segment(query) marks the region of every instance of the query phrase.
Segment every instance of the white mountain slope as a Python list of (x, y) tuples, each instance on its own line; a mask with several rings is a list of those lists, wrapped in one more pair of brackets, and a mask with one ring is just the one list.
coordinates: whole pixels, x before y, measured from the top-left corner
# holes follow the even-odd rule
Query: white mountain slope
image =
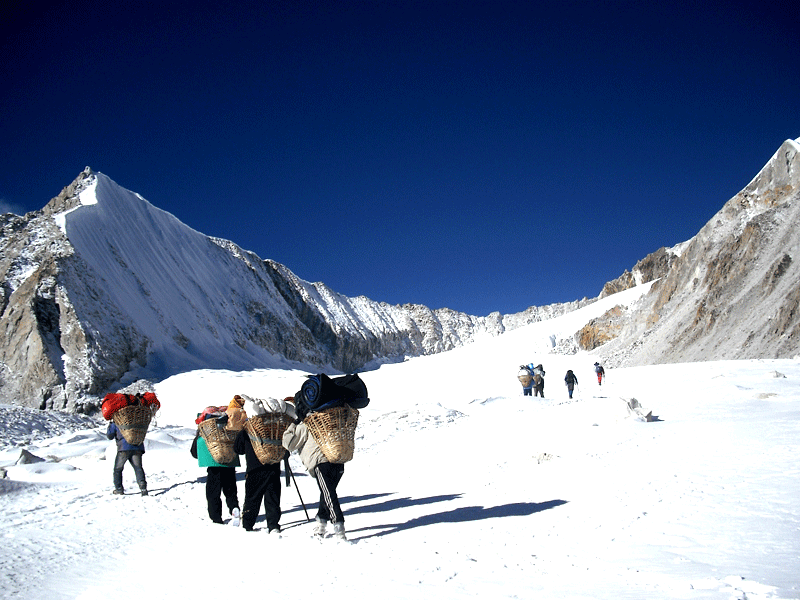
[(148, 351), (166, 365), (180, 365), (181, 369), (215, 365), (246, 369), (256, 364), (275, 367), (280, 361), (261, 348), (251, 344), (240, 327), (250, 321), (254, 302), (265, 305), (284, 322), (291, 322), (293, 317), (280, 295), (268, 279), (252, 277), (252, 264), (244, 252), (234, 255), (231, 247), (223, 248), (207, 236), (193, 230), (140, 197), (118, 186), (101, 173), (80, 195), (81, 207), (61, 215), (67, 236), (76, 252), (101, 279), (107, 293), (135, 330), (145, 333), (149, 340)]
[(42, 211), (21, 218), (6, 215), (0, 245), (1, 311), (0, 326), (6, 334), (0, 344), (0, 400), (43, 408), (75, 408), (138, 379), (157, 379), (196, 368), (251, 369), (265, 367), (303, 367), (311, 370), (352, 371), (389, 361), (449, 350), (484, 334), (495, 335), (524, 324), (568, 312), (591, 301), (532, 308), (519, 315), (476, 317), (445, 309), (432, 310), (418, 305), (393, 306), (363, 297), (348, 298), (319, 283), (304, 282), (284, 266), (241, 249), (232, 242), (204, 236), (107, 177), (87, 169)]
[[(373, 402), (361, 411), (355, 453), (340, 486), (350, 544), (312, 540), (300, 495), (313, 518), (318, 491), (295, 457), (291, 460), (298, 488), (283, 489), (282, 537), (267, 536), (261, 520), (255, 532), (211, 524), (205, 513), (204, 472), (188, 454), (195, 414), (208, 404), (226, 404), (234, 393), (283, 398), (297, 391), (309, 368), (187, 371), (154, 385), (163, 407), (148, 435), (145, 462), (151, 496), (110, 496), (112, 446), (85, 417), (66, 422), (63, 414), (0, 405), (0, 537), (0, 596), (41, 600), (106, 598), (120, 590), (134, 597), (159, 598), (252, 595), (257, 590), (276, 595), (379, 595), (384, 598), (437, 597), (762, 600), (800, 598), (800, 475), (796, 460), (800, 447), (800, 364), (796, 359), (720, 361), (610, 369), (602, 386), (597, 385), (591, 365), (611, 347), (616, 356), (674, 357), (680, 350), (738, 354), (744, 288), (765, 302), (746, 304), (749, 319), (766, 314), (771, 301), (789, 299), (773, 312), (790, 310), (794, 265), (791, 229), (779, 227), (793, 209), (797, 187), (770, 175), (740, 199), (762, 204), (749, 221), (732, 204), (717, 217), (714, 244), (689, 243), (670, 254), (667, 277), (603, 298), (578, 310), (495, 336), (468, 330), (472, 344), (363, 372)], [(48, 329), (77, 305), (92, 311), (94, 321), (74, 319), (100, 351), (131, 332), (89, 299), (103, 290), (69, 288), (63, 282), (97, 279), (95, 268), (69, 257), (72, 247), (63, 246), (57, 267), (46, 261), (28, 268), (18, 247), (0, 257), (14, 284), (3, 288), (5, 330), (27, 305), (17, 298), (33, 298), (38, 329), (55, 350), (77, 336), (66, 327)], [(368, 299), (345, 299), (339, 307), (335, 293), (281, 276), (275, 286), (290, 307), (306, 296), (346, 322), (374, 325), (412, 321), (427, 308), (390, 321), (391, 308), (370, 312)], [(663, 299), (653, 331), (622, 344), (623, 336), (588, 353), (565, 345), (584, 324), (611, 330), (613, 314), (653, 316), (653, 297)], [(523, 397), (516, 376), (519, 364), (540, 361), (547, 371), (544, 400)], [(699, 305), (676, 311), (672, 304), (698, 300), (717, 318), (701, 321), (698, 339), (668, 334), (692, 327)], [(776, 337), (791, 351), (793, 322), (787, 312)], [(580, 378), (574, 400), (569, 400), (562, 381), (567, 368)], [(60, 238), (56, 224), (32, 246)], [(217, 242), (233, 255), (244, 254), (229, 242)], [(92, 204), (81, 205), (62, 222), (69, 233), (69, 219)], [(766, 330), (748, 348), (766, 344)], [(128, 466), (124, 485), (136, 489)], [(427, 339), (419, 328), (408, 343)], [(124, 261), (109, 262), (103, 269), (122, 268)], [(728, 218), (743, 219), (741, 228), (731, 227)], [(6, 221), (6, 228), (23, 227), (21, 221)], [(85, 323), (105, 323), (94, 331)], [(245, 487), (240, 469), (240, 501)], [(24, 297), (26, 285), (38, 292)]]

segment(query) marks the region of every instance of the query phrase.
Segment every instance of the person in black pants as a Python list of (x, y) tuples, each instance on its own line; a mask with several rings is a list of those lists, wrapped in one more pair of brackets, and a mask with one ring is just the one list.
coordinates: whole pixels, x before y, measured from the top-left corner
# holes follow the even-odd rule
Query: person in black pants
[(281, 530), (279, 522), (282, 513), (280, 505), (281, 490), (280, 477), (280, 462), (272, 464), (262, 464), (255, 451), (246, 429), (242, 429), (238, 434), (234, 442), (234, 451), (240, 455), (245, 455), (246, 459), (245, 497), (242, 512), (242, 526), (247, 531), (252, 531), (259, 513), (261, 503), (263, 499), (268, 530), (270, 534), (279, 534)]
[(107, 430), (107, 439), (116, 441), (117, 448), (117, 452), (113, 469), (113, 474), (114, 494), (120, 495), (124, 494), (123, 479), (122, 473), (126, 463), (130, 462), (134, 471), (141, 495), (148, 496), (147, 484), (142, 462), (142, 456), (145, 451), (144, 441), (138, 445), (129, 444), (122, 434), (121, 430), (117, 427), (115, 423), (111, 422)]
[(206, 494), (208, 514), (213, 523), (223, 524), (221, 495), (225, 496), (226, 504), (231, 514), (231, 525), (239, 526), (240, 515), (235, 468), (240, 465), (238, 456), (234, 456), (235, 460), (231, 464), (224, 465), (216, 462), (209, 451), (205, 441), (200, 435), (198, 430), (190, 449), (191, 455), (198, 460), (199, 467), (207, 467)]
[(303, 464), (310, 475), (316, 479), (320, 492), (320, 499), (314, 532), (315, 536), (326, 537), (328, 521), (333, 524), (333, 537), (347, 541), (344, 520), (337, 492), (337, 487), (344, 473), (344, 464), (329, 462), (304, 422), (289, 424), (283, 436), (283, 446), (290, 452), (297, 451)]
[(318, 511), (318, 519), (324, 521), (329, 521), (335, 524), (344, 522), (344, 517), (340, 505), (336, 489), (344, 473), (344, 464), (326, 462), (322, 462), (317, 465), (317, 482), (321, 493)]
[(568, 370), (565, 376), (565, 381), (568, 391), (569, 398), (572, 399), (575, 386), (578, 384), (578, 380), (573, 371), (572, 370)]

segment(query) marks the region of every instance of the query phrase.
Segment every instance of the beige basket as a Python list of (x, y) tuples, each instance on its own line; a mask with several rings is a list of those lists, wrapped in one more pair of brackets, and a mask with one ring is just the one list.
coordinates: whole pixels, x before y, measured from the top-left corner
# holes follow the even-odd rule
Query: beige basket
[(269, 412), (264, 414), (249, 417), (244, 426), (257, 457), (262, 464), (274, 464), (280, 462), (285, 453), (282, 443), (282, 438), (285, 431), (292, 419), (284, 413)]
[(158, 408), (158, 406), (138, 404), (122, 407), (115, 411), (112, 416), (113, 421), (122, 434), (127, 443), (131, 445), (139, 445), (143, 443), (151, 420)]
[(218, 463), (223, 464), (227, 464), (232, 462), (236, 459), (236, 454), (233, 448), (233, 443), (238, 432), (226, 430), (225, 424), (219, 423), (218, 419), (212, 417), (202, 421), (199, 425), (199, 430), (213, 459)]
[(311, 412), (305, 417), (304, 421), (327, 459), (332, 463), (342, 463), (350, 461), (353, 457), (355, 432), (358, 420), (359, 411), (346, 405), (341, 407), (337, 407), (318, 412)]
[(518, 374), (518, 379), (523, 386), (524, 387), (528, 387), (530, 386), (533, 379), (529, 374), (520, 374), (519, 376)]

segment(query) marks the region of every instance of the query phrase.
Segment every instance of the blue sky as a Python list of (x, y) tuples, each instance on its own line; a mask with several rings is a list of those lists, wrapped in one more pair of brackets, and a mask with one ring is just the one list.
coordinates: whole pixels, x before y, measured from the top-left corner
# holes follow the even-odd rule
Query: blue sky
[(0, 78), (0, 204), (18, 213), (40, 208), (89, 165), (202, 233), (229, 239), (261, 256), (283, 263), (304, 280), (325, 282), (337, 292), (395, 304), (416, 303), (480, 315), (596, 296), (604, 285), (651, 252), (689, 239), (760, 170), (785, 139), (800, 137), (800, 41), (797, 4), (786, 2), (547, 2), (263, 2), (78, 2), (12, 2), (0, 8)]

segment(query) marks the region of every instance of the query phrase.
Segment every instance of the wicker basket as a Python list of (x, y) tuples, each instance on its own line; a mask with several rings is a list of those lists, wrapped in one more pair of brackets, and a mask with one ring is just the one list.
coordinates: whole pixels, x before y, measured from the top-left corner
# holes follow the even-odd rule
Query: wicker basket
[(213, 459), (220, 464), (227, 464), (233, 462), (236, 458), (236, 454), (233, 448), (233, 443), (238, 432), (226, 430), (224, 423), (220, 423), (216, 418), (209, 418), (199, 423), (199, 430)]
[(136, 404), (119, 408), (113, 413), (112, 418), (113, 421), (122, 434), (127, 443), (133, 445), (139, 445), (143, 443), (151, 420), (158, 408), (153, 405)]
[(312, 412), (305, 417), (304, 421), (327, 459), (333, 463), (343, 463), (349, 461), (353, 458), (355, 432), (358, 420), (359, 411), (346, 405), (341, 407), (337, 407), (318, 412)]
[(284, 455), (285, 451), (282, 445), (283, 433), (292, 421), (290, 417), (284, 413), (270, 412), (249, 417), (244, 426), (257, 457), (262, 464), (274, 464), (280, 462)]

